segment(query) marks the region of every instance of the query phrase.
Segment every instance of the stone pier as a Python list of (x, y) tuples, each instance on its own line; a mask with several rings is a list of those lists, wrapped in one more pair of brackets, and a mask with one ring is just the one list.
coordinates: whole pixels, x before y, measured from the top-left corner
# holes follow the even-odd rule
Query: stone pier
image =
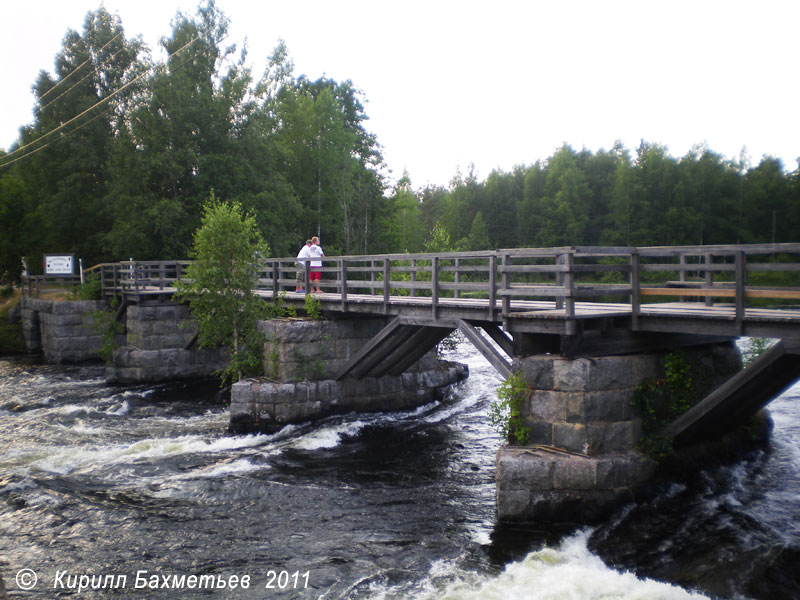
[(401, 375), (335, 380), (333, 375), (360, 349), (387, 325), (385, 318), (353, 318), (327, 321), (297, 320), (273, 320), (260, 322), (259, 326), (265, 337), (264, 376), (241, 381), (233, 385), (231, 397), (231, 430), (273, 432), (285, 425), (353, 411), (365, 412), (390, 411), (414, 408), (440, 397), (447, 387), (468, 377), (466, 365), (438, 360), (435, 349), (427, 353)]
[(21, 307), (22, 328), (26, 351), (30, 353), (42, 353), (45, 361), (54, 364), (77, 363), (99, 360), (97, 353), (101, 346), (101, 336), (94, 326), (94, 313), (103, 308), (104, 303), (99, 301), (67, 301), (59, 302), (23, 297)]
[(197, 331), (186, 305), (169, 302), (158, 304), (132, 305), (127, 307), (125, 315), (126, 333), (120, 339), (120, 346), (114, 350), (112, 364), (107, 367), (106, 377), (109, 382), (126, 384), (152, 382), (163, 382), (182, 379), (207, 378), (212, 376), (214, 372), (225, 368), (229, 359), (226, 349), (199, 349), (193, 341)]
[[(556, 355), (542, 355), (519, 358), (514, 361), (513, 370), (521, 375), (530, 388), (530, 393), (522, 409), (525, 424), (530, 430), (529, 444), (525, 446), (504, 446), (498, 451), (496, 472), (498, 519), (505, 521), (565, 521), (590, 522), (602, 518), (622, 502), (631, 499), (636, 487), (651, 478), (655, 470), (655, 462), (636, 451), (636, 444), (641, 434), (641, 419), (632, 406), (636, 388), (648, 378), (663, 377), (664, 352), (621, 356), (569, 359)], [(691, 360), (698, 360), (712, 377), (712, 385), (718, 385), (740, 368), (739, 354), (732, 342), (685, 350)]]

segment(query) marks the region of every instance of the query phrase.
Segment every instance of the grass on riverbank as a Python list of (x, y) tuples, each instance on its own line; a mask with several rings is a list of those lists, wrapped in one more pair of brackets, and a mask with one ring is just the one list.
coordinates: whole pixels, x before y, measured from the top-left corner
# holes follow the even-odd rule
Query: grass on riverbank
[(10, 323), (8, 319), (9, 312), (21, 302), (21, 293), (19, 289), (12, 289), (10, 294), (0, 296), (0, 354), (5, 354), (22, 353), (24, 350), (21, 322)]

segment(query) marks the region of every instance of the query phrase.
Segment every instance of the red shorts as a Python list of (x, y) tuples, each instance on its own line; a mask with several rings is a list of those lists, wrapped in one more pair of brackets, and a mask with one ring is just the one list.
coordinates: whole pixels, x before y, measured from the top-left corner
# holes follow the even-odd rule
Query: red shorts
[(310, 281), (320, 281), (321, 279), (321, 268), (319, 267), (311, 267), (310, 270)]

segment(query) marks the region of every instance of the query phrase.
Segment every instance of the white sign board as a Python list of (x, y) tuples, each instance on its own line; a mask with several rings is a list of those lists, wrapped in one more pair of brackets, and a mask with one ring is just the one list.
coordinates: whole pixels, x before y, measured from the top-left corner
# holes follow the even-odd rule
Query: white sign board
[(45, 275), (73, 275), (74, 271), (74, 255), (45, 255)]

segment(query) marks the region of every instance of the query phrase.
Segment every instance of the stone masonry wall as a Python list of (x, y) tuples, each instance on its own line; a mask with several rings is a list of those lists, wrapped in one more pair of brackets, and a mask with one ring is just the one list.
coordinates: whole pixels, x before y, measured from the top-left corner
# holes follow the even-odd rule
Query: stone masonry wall
[[(259, 330), (265, 335), (264, 375), (282, 382), (295, 382), (305, 380), (328, 380), (367, 342), (384, 328), (388, 320), (381, 318), (358, 318), (340, 320), (318, 321), (291, 319), (279, 319), (259, 322)], [(409, 368), (407, 372), (435, 369), (437, 362), (436, 353), (434, 349)]]
[(21, 323), (25, 349), (27, 353), (37, 354), (42, 352), (42, 345), (39, 315), (39, 311), (35, 310), (31, 305), (34, 301), (30, 299), (23, 297), (21, 305)]
[(331, 380), (290, 383), (277, 383), (265, 378), (255, 378), (239, 381), (232, 386), (230, 410), (231, 414), (230, 429), (234, 432), (256, 431), (273, 432), (290, 423), (296, 423), (354, 411), (362, 412), (393, 411), (415, 408), (441, 397), (444, 389), (468, 376), (467, 366), (456, 363), (443, 363), (429, 371), (407, 372), (399, 376), (367, 377), (362, 379), (339, 381)]
[[(496, 475), (498, 518), (507, 521), (593, 521), (606, 515), (622, 501), (630, 500), (634, 489), (650, 478), (655, 470), (655, 462), (641, 455), (634, 447), (641, 434), (641, 420), (631, 405), (637, 386), (650, 377), (663, 377), (664, 353), (572, 359), (551, 355), (526, 357), (514, 361), (514, 371), (520, 373), (533, 391), (521, 409), (526, 425), (531, 431), (529, 446), (502, 446), (498, 452)], [(717, 386), (740, 368), (739, 352), (731, 342), (684, 351), (692, 361), (699, 361), (711, 378), (712, 385)]]
[(444, 388), (468, 377), (466, 365), (439, 361), (434, 348), (400, 376), (369, 377), (336, 381), (331, 378), (342, 366), (386, 325), (385, 318), (356, 318), (330, 321), (290, 320), (275, 320), (259, 322), (259, 328), (265, 335), (264, 377), (248, 379), (232, 385), (230, 430), (238, 432), (255, 430), (272, 432), (285, 425), (350, 411), (374, 412), (406, 409), (422, 405), (440, 396)]
[[(515, 361), (513, 370), (520, 372), (532, 389), (532, 394), (522, 410), (525, 423), (531, 430), (530, 443), (552, 446), (592, 456), (633, 449), (640, 435), (641, 420), (634, 414), (632, 404), (637, 387), (648, 378), (663, 377), (664, 353), (653, 353), (576, 359), (572, 360), (557, 356), (534, 356)], [(712, 378), (712, 383), (715, 387), (741, 368), (738, 351), (733, 344), (718, 344), (684, 351), (692, 361), (698, 361)]]
[(194, 345), (187, 349), (185, 347), (197, 331), (192, 325), (187, 305), (166, 303), (154, 305), (128, 306), (126, 317), (127, 336), (123, 345), (114, 351), (112, 363), (107, 369), (106, 376), (111, 383), (123, 383), (155, 382), (182, 379), (210, 377), (214, 371), (225, 368), (228, 361), (227, 351), (223, 349), (201, 349)]
[(101, 336), (93, 331), (94, 313), (104, 307), (104, 303), (100, 301), (51, 301), (29, 298), (23, 298), (21, 313), (26, 351), (34, 353), (42, 352), (45, 361), (52, 364), (74, 363), (100, 360), (97, 353), (101, 346)]

